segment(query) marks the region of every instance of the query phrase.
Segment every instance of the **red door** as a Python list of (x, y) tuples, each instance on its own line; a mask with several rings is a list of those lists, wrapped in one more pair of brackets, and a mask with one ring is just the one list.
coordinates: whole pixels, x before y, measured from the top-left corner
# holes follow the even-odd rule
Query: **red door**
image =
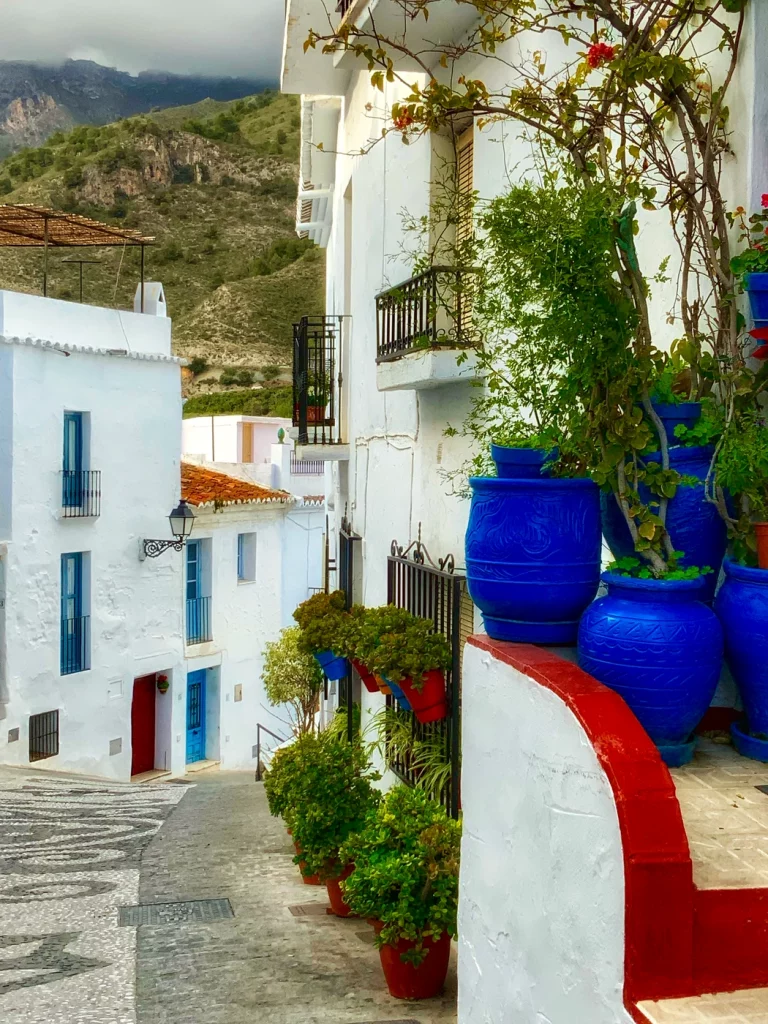
[(132, 758), (131, 775), (137, 775), (154, 769), (155, 743), (155, 699), (156, 677), (152, 675), (134, 679), (131, 715), (132, 733)]

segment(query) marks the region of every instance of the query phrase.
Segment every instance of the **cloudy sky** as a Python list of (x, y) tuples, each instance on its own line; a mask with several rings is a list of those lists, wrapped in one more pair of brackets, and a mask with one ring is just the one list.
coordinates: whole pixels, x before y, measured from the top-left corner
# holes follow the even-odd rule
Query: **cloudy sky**
[(29, 60), (56, 62), (69, 57), (89, 59), (133, 73), (148, 69), (167, 70), (179, 73), (203, 73), (278, 77), (285, 0), (0, 0), (0, 59)]

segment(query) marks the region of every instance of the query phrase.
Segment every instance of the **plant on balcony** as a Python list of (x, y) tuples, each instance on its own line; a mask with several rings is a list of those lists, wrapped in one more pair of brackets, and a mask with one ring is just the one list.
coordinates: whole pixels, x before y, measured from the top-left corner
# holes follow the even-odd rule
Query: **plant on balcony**
[(292, 793), (294, 804), (291, 821), (294, 838), (300, 848), (304, 874), (316, 875), (327, 884), (332, 908), (339, 916), (348, 916), (349, 910), (343, 904), (338, 886), (340, 878), (348, 877), (355, 863), (340, 853), (340, 849), (352, 834), (360, 830), (380, 799), (380, 794), (371, 785), (381, 777), (371, 769), (366, 751), (360, 743), (351, 743), (323, 733), (314, 744), (306, 748), (302, 760), (302, 778)]
[(389, 792), (362, 829), (351, 835), (342, 848), (342, 859), (355, 863), (355, 870), (342, 884), (343, 896), (354, 913), (373, 921), (383, 969), (390, 993), (396, 998), (423, 999), (439, 994), (446, 978), (451, 939), (456, 937), (460, 843), (460, 825), (449, 818), (443, 808), (418, 789), (400, 786)]
[(747, 217), (746, 208), (739, 206), (729, 218), (731, 224), (739, 227), (738, 241), (746, 247), (731, 259), (731, 270), (737, 278), (742, 289), (748, 293), (753, 317), (757, 326), (768, 325), (768, 236), (768, 193), (762, 196), (762, 210)]
[(409, 782), (424, 791), (431, 799), (441, 802), (452, 777), (452, 766), (447, 747), (446, 736), (444, 730), (430, 731), (421, 731), (414, 728), (413, 716), (393, 706), (385, 706), (372, 717), (366, 737), (371, 737), (371, 748), (376, 751), (383, 761), (395, 770), (407, 773)]
[(447, 712), (446, 690), (444, 672), (452, 665), (452, 653), (451, 646), (443, 635), (435, 631), (433, 622), (408, 613), (402, 617), (399, 628), (382, 634), (372, 654), (371, 666), (375, 674), (381, 675), (392, 687), (399, 686), (419, 721), (426, 723), (444, 718)]
[(322, 686), (322, 672), (315, 658), (304, 649), (300, 627), (296, 626), (282, 630), (277, 641), (267, 643), (263, 652), (264, 663), (261, 677), (264, 684), (266, 696), (272, 706), (288, 707), (291, 714), (293, 731), (299, 735), (314, 731), (319, 692)]
[(380, 688), (375, 678), (373, 663), (374, 653), (384, 633), (401, 629), (411, 613), (392, 605), (368, 608), (358, 605), (353, 607), (342, 628), (339, 649), (352, 663), (369, 691), (374, 692)]
[(346, 659), (341, 653), (341, 639), (347, 615), (346, 610), (346, 595), (341, 591), (336, 591), (330, 594), (320, 593), (312, 596), (297, 607), (293, 614), (301, 630), (300, 645), (304, 650), (313, 655), (327, 677), (333, 680), (344, 678), (349, 671)]

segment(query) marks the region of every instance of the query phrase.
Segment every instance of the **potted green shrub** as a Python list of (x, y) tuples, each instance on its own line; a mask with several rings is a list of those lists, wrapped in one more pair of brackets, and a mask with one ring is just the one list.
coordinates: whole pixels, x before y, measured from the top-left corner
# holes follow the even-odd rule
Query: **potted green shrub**
[(329, 594), (323, 593), (316, 594), (300, 604), (295, 610), (293, 615), (301, 630), (301, 638), (300, 643), (303, 649), (314, 656), (327, 678), (337, 680), (346, 677), (349, 672), (349, 665), (341, 653), (340, 643), (347, 616), (346, 609), (346, 595), (341, 591), (336, 591)]
[(732, 225), (736, 225), (740, 228), (739, 242), (746, 246), (730, 260), (731, 270), (739, 281), (744, 291), (748, 293), (753, 318), (757, 326), (768, 325), (768, 247), (766, 243), (766, 227), (768, 223), (768, 194), (763, 194), (762, 199), (762, 210), (747, 217), (747, 212), (742, 206), (729, 216)]
[(299, 626), (282, 629), (278, 640), (266, 644), (263, 654), (264, 661), (262, 677), (268, 702), (273, 706), (287, 705), (292, 713), (294, 731), (300, 735), (314, 730), (319, 695), (322, 685), (323, 673), (315, 657), (307, 652), (302, 643), (302, 634)]
[(402, 690), (409, 705), (420, 722), (427, 723), (443, 719), (447, 713), (445, 671), (452, 665), (452, 649), (444, 635), (435, 631), (433, 622), (408, 613), (403, 618), (399, 628), (383, 634), (372, 656), (372, 669), (388, 682), (390, 686), (396, 685)]
[[(354, 607), (344, 625), (342, 632), (342, 644), (345, 654), (351, 661), (367, 688), (372, 692), (374, 687), (385, 693), (393, 692), (374, 667), (374, 655), (385, 633), (401, 631), (413, 617), (407, 610), (391, 605), (386, 605), (373, 608)], [(400, 699), (406, 700), (401, 690)]]
[[(268, 770), (264, 775), (264, 786), (270, 812), (274, 816), (283, 818), (289, 835), (293, 836), (293, 823), (299, 788), (303, 777), (305, 761), (317, 740), (313, 734), (304, 734), (288, 746), (282, 747), (275, 752)], [(305, 872), (305, 863), (300, 859), (301, 850), (295, 838), (292, 838), (304, 884), (311, 885), (320, 885), (322, 881), (315, 875)]]
[(388, 793), (360, 830), (351, 835), (342, 847), (341, 859), (355, 864), (355, 871), (340, 884), (344, 898), (353, 912), (373, 922), (385, 978), (391, 995), (403, 999), (425, 999), (438, 995), (444, 985), (450, 954), (450, 941), (457, 936), (457, 910), (459, 881), (460, 825), (448, 817), (444, 809), (419, 789), (399, 785)]
[(301, 778), (290, 792), (294, 805), (290, 816), (294, 839), (302, 851), (295, 860), (304, 862), (303, 873), (318, 876), (326, 885), (333, 913), (339, 916), (348, 916), (350, 912), (342, 898), (339, 883), (354, 870), (354, 863), (340, 855), (340, 849), (352, 833), (360, 829), (381, 797), (371, 784), (381, 777), (371, 769), (366, 751), (360, 743), (352, 743), (333, 735), (321, 734), (312, 745), (305, 746), (301, 764)]

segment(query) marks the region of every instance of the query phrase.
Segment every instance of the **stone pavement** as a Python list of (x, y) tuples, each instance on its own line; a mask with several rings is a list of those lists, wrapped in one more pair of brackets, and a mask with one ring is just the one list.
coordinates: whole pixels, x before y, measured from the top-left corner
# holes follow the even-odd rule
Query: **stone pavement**
[[(136, 785), (110, 783), (28, 769), (0, 769), (0, 1023), (17, 1024), (371, 1024), (453, 1024), (455, 1020), (455, 961), (443, 998), (410, 1005), (388, 997), (369, 925), (357, 919), (341, 920), (325, 915), (325, 889), (302, 885), (284, 827), (268, 815), (263, 789), (249, 773), (203, 772), (183, 782)], [(219, 900), (214, 906), (192, 904), (199, 900)], [(163, 923), (140, 923), (157, 914)], [(229, 913), (222, 920), (210, 910)]]
[(339, 920), (323, 913), (327, 903), (324, 889), (303, 885), (292, 859), (293, 850), (282, 824), (269, 816), (262, 785), (254, 783), (252, 774), (211, 771), (196, 775), (183, 800), (143, 854), (140, 893), (141, 903), (229, 898), (235, 915), (229, 920), (175, 927), (142, 925), (138, 930), (137, 1024), (347, 1024), (414, 1021), (420, 1024), (453, 1024), (455, 1020), (456, 977), (454, 962), (444, 998), (418, 1003), (403, 1003), (388, 996), (369, 925), (357, 919)]

